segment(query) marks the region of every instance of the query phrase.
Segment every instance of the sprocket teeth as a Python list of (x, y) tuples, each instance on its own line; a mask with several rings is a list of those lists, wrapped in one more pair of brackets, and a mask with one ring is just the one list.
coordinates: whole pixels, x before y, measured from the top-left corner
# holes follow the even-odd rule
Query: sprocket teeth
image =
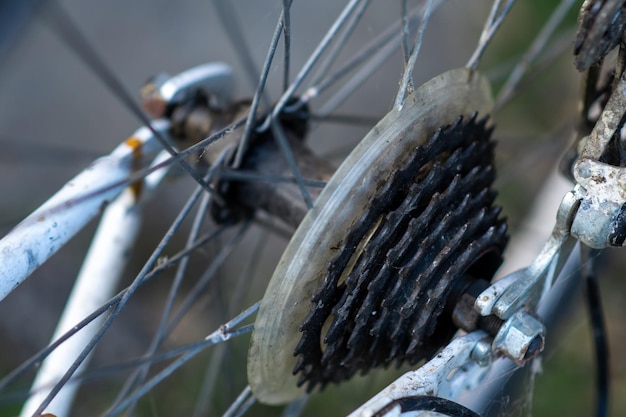
[(328, 267), (324, 280), (314, 295), (311, 310), (301, 327), (302, 335), (295, 352), (299, 359), (293, 372), (300, 375), (299, 384), (311, 389), (347, 379), (356, 373), (365, 373), (374, 366), (407, 363), (413, 364), (432, 355), (451, 338), (456, 329), (445, 312), (453, 287), (469, 273), (473, 278), (490, 280), (501, 261), (501, 254), (507, 242), (506, 223), (499, 217), (501, 210), (493, 205), (496, 194), (490, 187), (494, 181), (492, 127), (488, 127), (488, 117), (480, 118), (475, 114), (466, 120), (460, 117), (449, 126), (437, 129), (427, 143), (419, 147), (382, 187), (379, 193), (371, 201), (370, 208), (349, 233), (342, 248)]

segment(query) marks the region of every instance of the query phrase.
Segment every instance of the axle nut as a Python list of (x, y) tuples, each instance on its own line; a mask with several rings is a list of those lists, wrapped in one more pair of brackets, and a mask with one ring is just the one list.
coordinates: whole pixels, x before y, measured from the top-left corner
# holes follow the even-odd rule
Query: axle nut
[(545, 326), (535, 318), (528, 314), (522, 311), (518, 311), (505, 322), (498, 332), (494, 340), (493, 345), (494, 350), (504, 355), (520, 365), (537, 356), (543, 351), (545, 340)]

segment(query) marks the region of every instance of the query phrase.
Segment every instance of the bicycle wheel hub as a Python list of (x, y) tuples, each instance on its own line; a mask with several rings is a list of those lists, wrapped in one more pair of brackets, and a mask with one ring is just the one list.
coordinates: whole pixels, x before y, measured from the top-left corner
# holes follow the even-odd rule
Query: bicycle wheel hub
[(476, 114), (487, 114), (491, 108), (490, 90), (486, 80), (472, 70), (460, 69), (447, 72), (428, 82), (407, 98), (402, 109), (394, 109), (378, 123), (337, 170), (295, 233), (278, 265), (261, 305), (249, 351), (248, 372), (250, 386), (260, 401), (273, 404), (285, 402), (315, 387), (346, 380), (357, 372), (366, 372), (373, 367), (416, 362), (429, 357), (449, 341), (456, 330), (451, 317), (455, 297), (476, 278), (489, 280), (499, 265), (506, 240), (506, 226), (493, 202), (496, 194), (489, 189), (494, 178), (492, 144), (486, 118), (478, 120)]

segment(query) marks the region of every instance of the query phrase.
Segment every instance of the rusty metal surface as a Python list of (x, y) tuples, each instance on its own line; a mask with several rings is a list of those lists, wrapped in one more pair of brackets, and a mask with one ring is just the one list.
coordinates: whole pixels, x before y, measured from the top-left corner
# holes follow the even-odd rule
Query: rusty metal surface
[[(286, 160), (271, 135), (265, 135), (256, 139), (254, 145), (246, 157), (240, 169), (246, 172), (255, 174), (259, 179), (237, 181), (231, 180), (229, 184), (228, 196), (235, 205), (243, 205), (251, 210), (258, 209), (265, 211), (294, 229), (298, 226), (306, 214), (308, 210), (300, 189), (293, 179), (293, 174)], [(322, 185), (328, 181), (336, 169), (328, 162), (318, 157), (304, 144), (302, 140), (288, 133), (288, 140), (304, 179), (319, 183), (307, 188), (313, 199), (317, 198), (322, 189)]]
[(624, 30), (626, 26), (626, 2), (622, 0), (586, 0), (581, 9), (579, 30), (576, 37), (574, 51), (576, 68), (580, 71), (586, 70), (599, 62), (615, 47), (622, 41)]
[(470, 275), (469, 282), (478, 277), (489, 279), (500, 264), (500, 255), (506, 242), (506, 225), (499, 215), (500, 209), (492, 205), (495, 194), (489, 187), (495, 176), (491, 164), (493, 148), (489, 141), (491, 130), (486, 128), (486, 121), (473, 118), (467, 121), (458, 120), (451, 126), (439, 130), (427, 144), (417, 149), (414, 155), (387, 180), (374, 199), (367, 214), (353, 227), (336, 257), (330, 264), (321, 286), (314, 295), (311, 310), (302, 327), (302, 338), (296, 349), (299, 359), (296, 369), (300, 374), (300, 384), (307, 384), (308, 388), (348, 379), (356, 372), (366, 372), (373, 367), (406, 362), (413, 364), (430, 356), (451, 338), (456, 329), (445, 307), (454, 303), (451, 299), (456, 285), (466, 285), (463, 279), (465, 273)]

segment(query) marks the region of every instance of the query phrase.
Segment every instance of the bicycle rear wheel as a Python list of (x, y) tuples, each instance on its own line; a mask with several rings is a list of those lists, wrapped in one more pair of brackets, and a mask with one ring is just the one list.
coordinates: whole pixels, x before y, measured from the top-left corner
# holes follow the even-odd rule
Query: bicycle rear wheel
[[(6, 126), (7, 138), (40, 138), (28, 153), (35, 157), (35, 168), (27, 157), (22, 164), (11, 165), (5, 178), (20, 178), (20, 182), (2, 182), (3, 191), (29, 207), (19, 208), (20, 213), (28, 212), (38, 201), (30, 200), (50, 193), (76, 170), (72, 167), (59, 166), (46, 158), (45, 145), (73, 138), (60, 157), (77, 153), (76, 138), (85, 138), (79, 150), (101, 152), (133, 130), (138, 122), (92, 76), (47, 30), (44, 10), (10, 54), (3, 83), (4, 89), (0, 126)], [(123, 76), (126, 84), (138, 87), (149, 75), (164, 69), (174, 72), (197, 64), (199, 56), (230, 62), (240, 62), (240, 48), (233, 50), (223, 34), (217, 12), (209, 5), (198, 3), (189, 15), (175, 5), (123, 3), (123, 14), (111, 6), (68, 5), (69, 10), (90, 39), (96, 40), (110, 67)], [(259, 299), (286, 240), (281, 233), (259, 238), (266, 227), (251, 226), (244, 240), (237, 242), (237, 253), (220, 270), (221, 279), (215, 278), (210, 291), (197, 294), (206, 304), (196, 308), (170, 341), (175, 346), (201, 338), (247, 306)], [(14, 346), (44, 346), (53, 322), (42, 323), (39, 314), (32, 315), (33, 304), (47, 317), (56, 316), (62, 304), (60, 293), (66, 293), (77, 262), (69, 251), (60, 254), (2, 303), (3, 316), (18, 316), (27, 321), (6, 321), (3, 332)], [(402, 68), (401, 52), (398, 47), (393, 56), (334, 114), (366, 116), (355, 118), (357, 123), (334, 123), (321, 121), (308, 140), (318, 154), (341, 152), (357, 143), (373, 123), (382, 117), (391, 107)], [(463, 65), (470, 57), (487, 10), (447, 1), (433, 16), (426, 33), (423, 49), (415, 74), (416, 85), (451, 67)], [(155, 298), (163, 299), (170, 285), (165, 278), (142, 289), (97, 349), (94, 376), (108, 389), (115, 384), (96, 369), (123, 355), (129, 360), (143, 354), (147, 340), (159, 325), (159, 314), (154, 314)], [(182, 372), (185, 380), (194, 380), (189, 389), (176, 389), (181, 384), (174, 378), (158, 395), (178, 397), (181, 391), (196, 391), (200, 380), (211, 381), (218, 374), (221, 382), (212, 396), (212, 410), (225, 409), (245, 385), (243, 362), (247, 341), (232, 342), (224, 354), (219, 348), (206, 354), (214, 366), (204, 374), (192, 368)], [(291, 80), (315, 45), (342, 7), (331, 1), (324, 5), (295, 3), (292, 8)], [(269, 39), (265, 42), (253, 43), (250, 59), (260, 67), (281, 8), (252, 2), (235, 10), (247, 39)], [(398, 24), (398, 12), (381, 3), (373, 3), (347, 44), (345, 50), (357, 50), (377, 33)], [(180, 207), (181, 196), (193, 186), (190, 182), (157, 197), (159, 209), (148, 216), (149, 230), (165, 229), (163, 218)], [(236, 232), (227, 232), (223, 237), (212, 240), (194, 262), (199, 271), (204, 271), (206, 262), (222, 253), (224, 242), (237, 236)], [(168, 411), (174, 402), (148, 394), (139, 404), (138, 413), (150, 413), (153, 406), (165, 413), (191, 413), (188, 409)], [(115, 397), (115, 393), (101, 400), (89, 394), (77, 414), (89, 414), (95, 409), (107, 409)], [(246, 66), (236, 68), (240, 97), (252, 96), (253, 90)], [(267, 87), (271, 101), (275, 100), (284, 88), (279, 64)], [(499, 114), (496, 122), (504, 129), (510, 119), (527, 111), (535, 120), (542, 110), (513, 110)], [(61, 116), (46, 117), (60, 96), (71, 104), (64, 105)], [(339, 415), (355, 407), (347, 401), (332, 405)], [(440, 54), (441, 50), (467, 39), (468, 43), (455, 52)], [(139, 259), (148, 255), (149, 235), (137, 249)], [(323, 110), (326, 97), (322, 96), (316, 101), (312, 101), (313, 113)], [(28, 350), (15, 347), (14, 363), (21, 363), (28, 355), (19, 353)], [(522, 186), (517, 182), (505, 185), (503, 194), (512, 194)], [(238, 367), (226, 372), (220, 363), (231, 357)], [(75, 248), (81, 258), (87, 236), (79, 236)], [(5, 145), (17, 153), (29, 147), (12, 141)], [(33, 64), (43, 57), (51, 63), (44, 68)], [(33, 85), (42, 96), (35, 101), (30, 98)], [(540, 120), (548, 126), (560, 117), (551, 116)], [(196, 295), (190, 282), (181, 291)], [(258, 239), (268, 239), (260, 250), (254, 242)], [(143, 43), (146, 38), (156, 40), (151, 49)], [(232, 276), (243, 276), (241, 284), (233, 284)], [(247, 296), (241, 296), (240, 287), (249, 287)], [(175, 52), (173, 58), (164, 55), (163, 50)], [(308, 16), (316, 15), (314, 29)], [(519, 198), (506, 206), (519, 206)], [(554, 81), (554, 75), (547, 74), (547, 82)], [(370, 385), (368, 381), (359, 381), (360, 387)], [(532, 9), (523, 9), (520, 14), (532, 13)], [(101, 389), (87, 386), (85, 392)], [(38, 88), (39, 83), (56, 87)], [(308, 31), (323, 28), (317, 35)], [(8, 218), (13, 219), (19, 216), (9, 212)], [(77, 84), (93, 87), (76, 89)], [(44, 175), (50, 184), (39, 181)], [(111, 32), (111, 22), (115, 22), (116, 29)], [(27, 98), (23, 104), (17, 100), (21, 97)], [(307, 412), (315, 413), (315, 404)], [(90, 103), (88, 113), (83, 103)], [(202, 272), (188, 272), (191, 277)], [(48, 84), (52, 77), (60, 79)]]

